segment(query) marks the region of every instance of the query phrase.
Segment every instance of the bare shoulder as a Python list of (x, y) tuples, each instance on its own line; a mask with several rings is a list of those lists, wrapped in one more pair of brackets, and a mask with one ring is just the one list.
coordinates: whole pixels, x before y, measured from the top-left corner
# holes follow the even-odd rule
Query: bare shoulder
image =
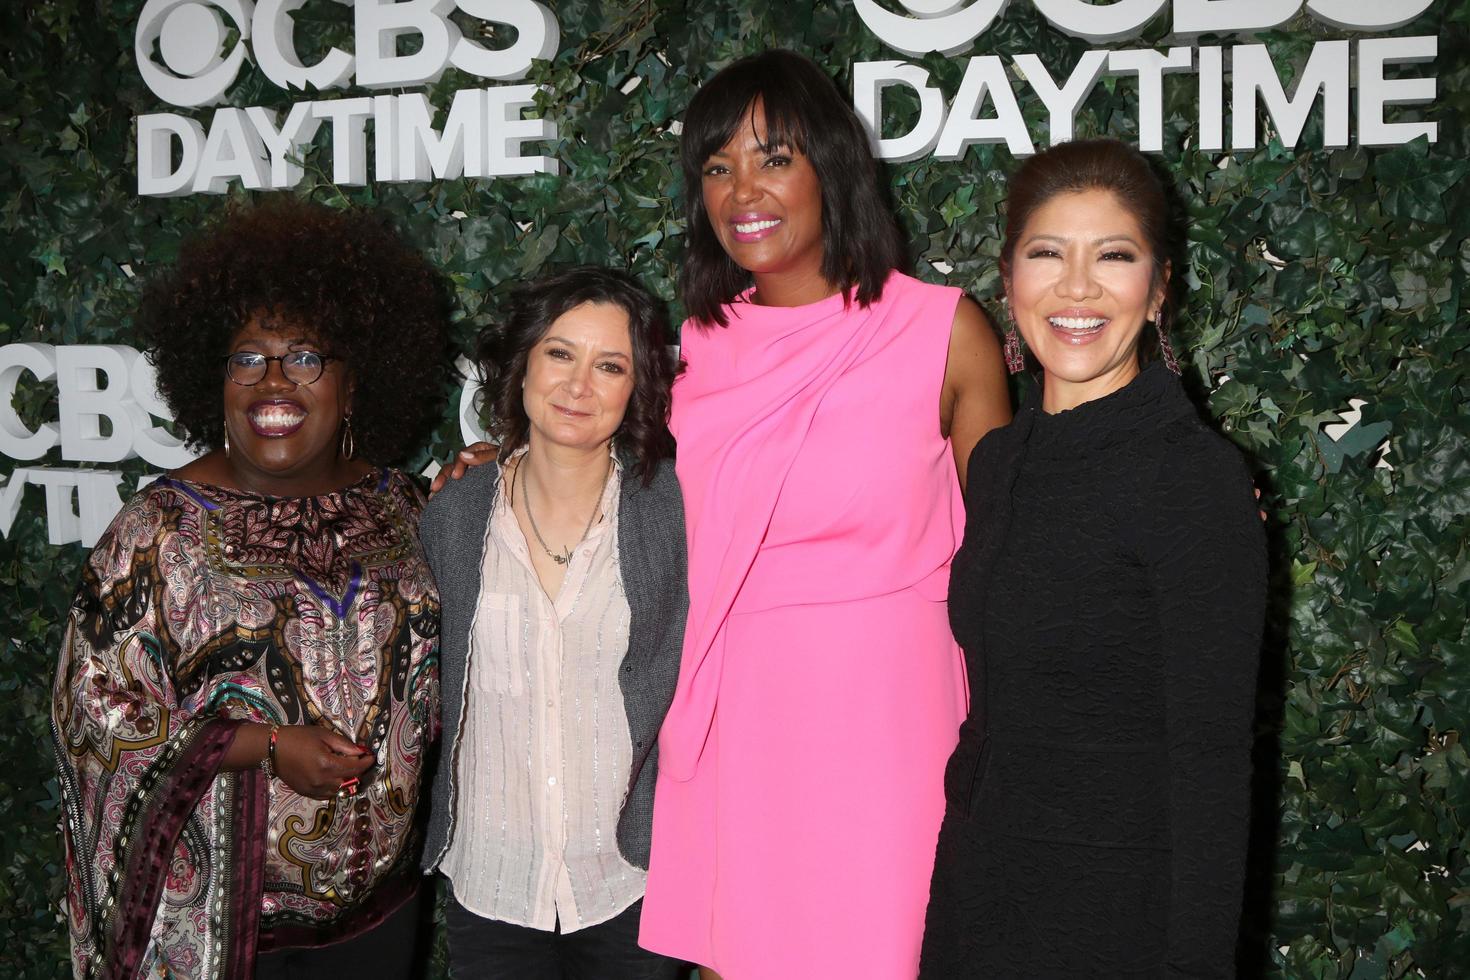
[(987, 432), (1010, 421), (1012, 412), (1001, 347), (992, 323), (976, 302), (963, 296), (957, 305), (952, 325), (940, 407), (940, 431), (950, 440), (962, 487), (966, 481), (968, 460), (973, 447)]
[(1001, 348), (997, 332), (991, 320), (980, 306), (968, 296), (962, 296), (957, 305), (951, 329), (949, 348), (951, 368), (973, 366), (974, 362), (982, 362), (989, 356), (993, 356), (997, 364), (1000, 364)]
[(940, 421), (947, 432), (958, 411), (977, 414), (990, 423), (985, 428), (1008, 421), (1010, 416), (1009, 394), (1000, 342), (990, 319), (975, 301), (966, 296), (959, 299), (952, 324), (944, 379)]

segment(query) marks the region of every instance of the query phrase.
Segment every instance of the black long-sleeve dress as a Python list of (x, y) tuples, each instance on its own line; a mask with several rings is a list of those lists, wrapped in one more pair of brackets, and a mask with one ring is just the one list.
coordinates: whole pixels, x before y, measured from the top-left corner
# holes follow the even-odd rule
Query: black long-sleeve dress
[(969, 465), (966, 537), (953, 565), (949, 616), (970, 670), (972, 709), (945, 775), (947, 810), (938, 845), (921, 971), (923, 978), (1233, 977), (1246, 839), (1254, 689), (1264, 608), (1266, 559), (1247, 470), (1238, 451), (1202, 424), (1175, 377), (1153, 364), (1122, 390), (1065, 412), (1047, 416), (1034, 400), (977, 446)]

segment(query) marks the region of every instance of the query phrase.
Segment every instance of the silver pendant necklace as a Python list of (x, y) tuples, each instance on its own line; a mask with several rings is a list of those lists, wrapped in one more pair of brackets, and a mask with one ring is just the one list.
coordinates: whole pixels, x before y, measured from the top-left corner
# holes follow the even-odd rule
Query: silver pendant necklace
[[(537, 527), (528, 492), (525, 497), (527, 514), (534, 534), (546, 555), (557, 565), (566, 565), (570, 562), (573, 550), (584, 541), (590, 531), (600, 508), (600, 504), (595, 504), (582, 534), (574, 545), (563, 549), (562, 553), (558, 554), (551, 551)], [(516, 466), (515, 478), (521, 485), (524, 491), (525, 481), (522, 473), (524, 462), (524, 457)]]

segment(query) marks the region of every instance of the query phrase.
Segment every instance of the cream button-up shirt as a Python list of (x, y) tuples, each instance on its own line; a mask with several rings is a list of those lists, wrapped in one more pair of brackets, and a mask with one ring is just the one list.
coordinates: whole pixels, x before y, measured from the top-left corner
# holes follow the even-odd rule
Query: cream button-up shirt
[(600, 503), (603, 516), (573, 552), (556, 600), (547, 597), (531, 564), (529, 545), (510, 507), (504, 480), (487, 527), (479, 602), (470, 637), (467, 700), (457, 768), (457, 809), (453, 838), (441, 866), (462, 906), (483, 917), (544, 930), (574, 931), (612, 919), (643, 896), (646, 874), (623, 859), (617, 845), (616, 827), (631, 775), (632, 745), (617, 673), (627, 649), (630, 614), (619, 572), (616, 535), (621, 468), (615, 459)]

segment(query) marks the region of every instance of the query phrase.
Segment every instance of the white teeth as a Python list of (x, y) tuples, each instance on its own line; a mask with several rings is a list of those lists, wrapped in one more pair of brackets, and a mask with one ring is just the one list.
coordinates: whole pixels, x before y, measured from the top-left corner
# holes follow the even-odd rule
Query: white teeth
[(1108, 322), (1106, 318), (1082, 317), (1049, 317), (1048, 322), (1057, 327), (1069, 330), (1093, 331), (1101, 327)]
[(269, 407), (253, 411), (250, 415), (251, 421), (262, 428), (283, 428), (296, 425), (305, 420), (305, 414), (298, 411), (281, 407)]
[(734, 226), (736, 231), (743, 234), (749, 234), (765, 230), (777, 226), (780, 222), (778, 218), (771, 220), (766, 220), (742, 223), (736, 223)]

